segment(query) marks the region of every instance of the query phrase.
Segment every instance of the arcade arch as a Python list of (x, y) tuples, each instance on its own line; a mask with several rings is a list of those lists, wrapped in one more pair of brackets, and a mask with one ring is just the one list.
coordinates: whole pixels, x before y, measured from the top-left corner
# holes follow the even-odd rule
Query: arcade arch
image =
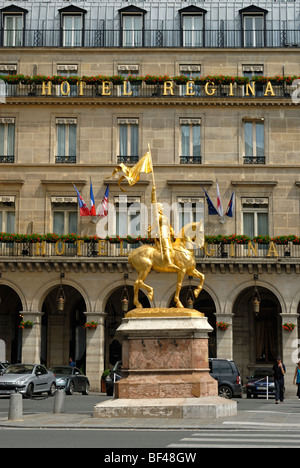
[(23, 309), (21, 298), (17, 292), (11, 287), (2, 283), (0, 286), (0, 296), (1, 300), (0, 305), (0, 338), (5, 344), (5, 352), (6, 356), (5, 359), (12, 363), (17, 363), (21, 361), (22, 341), (22, 332), (19, 326), (22, 319), (21, 313)]
[(269, 367), (273, 365), (278, 354), (282, 354), (281, 314), (282, 310), (279, 299), (274, 292), (267, 288), (262, 286), (258, 286), (259, 295), (261, 300), (259, 313), (256, 315), (253, 310), (253, 286), (246, 288), (240, 292), (233, 305), (233, 357), (239, 368), (243, 376), (249, 375), (255, 367)]
[[(109, 368), (119, 360), (121, 360), (122, 352), (122, 344), (119, 340), (119, 337), (115, 335), (117, 328), (121, 325), (122, 319), (124, 316), (124, 312), (122, 311), (121, 300), (124, 288), (124, 285), (116, 288), (111, 292), (107, 299), (105, 307), (106, 318), (105, 325), (105, 368)], [(128, 311), (129, 311), (135, 308), (133, 302), (134, 292), (132, 284), (126, 286), (129, 297), (129, 302)], [(147, 308), (151, 307), (150, 301), (143, 291), (139, 290), (139, 300), (143, 307)]]

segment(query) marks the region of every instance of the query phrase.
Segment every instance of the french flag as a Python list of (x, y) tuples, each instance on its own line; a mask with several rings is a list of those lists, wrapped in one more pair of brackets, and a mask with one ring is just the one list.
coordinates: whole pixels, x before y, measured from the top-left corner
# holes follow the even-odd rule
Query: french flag
[(92, 182), (90, 179), (90, 207), (91, 205), (90, 212), (90, 216), (96, 216), (96, 211), (94, 195), (93, 194)]
[(225, 216), (233, 218), (234, 208), (235, 196), (235, 192), (233, 192), (230, 199), (229, 204), (226, 211)]
[(83, 199), (79, 193), (75, 185), (74, 186), (74, 187), (77, 193), (78, 200), (80, 211), (80, 216), (91, 216), (90, 211), (85, 203)]
[(220, 195), (218, 183), (217, 181), (217, 209), (219, 215), (222, 216), (223, 216), (223, 209)]
[(109, 186), (107, 186), (106, 190), (101, 203), (100, 208), (98, 211), (98, 216), (101, 218), (103, 218), (107, 216), (108, 214), (108, 202), (109, 190)]

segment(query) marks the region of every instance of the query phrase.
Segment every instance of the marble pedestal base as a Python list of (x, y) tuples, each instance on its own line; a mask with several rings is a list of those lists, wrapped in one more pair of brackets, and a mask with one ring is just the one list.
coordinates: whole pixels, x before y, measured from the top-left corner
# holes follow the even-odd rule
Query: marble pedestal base
[(143, 309), (131, 311), (122, 322), (117, 333), (122, 339), (122, 354), (123, 368), (127, 370), (128, 376), (115, 383), (115, 399), (101, 403), (94, 408), (94, 417), (101, 418), (110, 417), (143, 418), (158, 418), (193, 419), (202, 418), (211, 419), (228, 416), (235, 415), (237, 411), (237, 403), (218, 397), (218, 382), (210, 376), (208, 357), (208, 334), (212, 329), (208, 323), (207, 318), (201, 313), (187, 309)]

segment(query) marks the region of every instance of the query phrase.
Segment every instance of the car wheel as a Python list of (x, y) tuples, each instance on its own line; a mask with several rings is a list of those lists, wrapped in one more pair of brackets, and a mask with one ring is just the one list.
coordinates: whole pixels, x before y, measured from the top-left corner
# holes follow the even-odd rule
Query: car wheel
[(82, 395), (89, 395), (90, 388), (90, 384), (88, 383), (87, 382), (85, 390), (82, 392)]
[(55, 395), (56, 391), (56, 386), (54, 382), (52, 382), (50, 388), (49, 392), (48, 393), (49, 396), (52, 397)]
[(233, 393), (230, 387), (229, 387), (225, 385), (221, 385), (219, 388), (219, 396), (227, 399), (231, 399), (233, 397)]
[(73, 395), (75, 387), (73, 382), (71, 380), (68, 391), (67, 392), (68, 395)]
[(32, 398), (34, 389), (34, 387), (32, 383), (28, 385), (26, 393), (27, 398)]
[(250, 399), (251, 397), (251, 393), (247, 393), (247, 399)]

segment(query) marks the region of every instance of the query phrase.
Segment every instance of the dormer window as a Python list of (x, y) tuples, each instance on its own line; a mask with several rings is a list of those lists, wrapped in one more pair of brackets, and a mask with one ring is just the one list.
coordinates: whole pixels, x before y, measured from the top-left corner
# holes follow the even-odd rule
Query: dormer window
[(67, 47), (80, 47), (84, 45), (84, 15), (86, 14), (86, 10), (70, 5), (70, 6), (59, 10), (61, 17), (61, 33), (62, 37), (61, 40), (62, 46)]
[(244, 47), (266, 47), (266, 15), (268, 11), (251, 4), (251, 6), (240, 10), (241, 19), (242, 23), (242, 43)]
[(142, 47), (144, 44), (144, 15), (147, 13), (146, 10), (133, 6), (130, 6), (119, 10), (120, 15), (121, 29), (121, 45), (124, 47)]
[(205, 28), (204, 21), (205, 15), (207, 11), (201, 8), (195, 6), (191, 6), (180, 10), (181, 19), (182, 43), (183, 47), (203, 47), (205, 44)]
[(29, 11), (14, 5), (11, 5), (11, 6), (1, 9), (2, 23), (2, 41), (4, 46), (9, 47), (22, 47), (24, 44), (25, 17), (25, 15)]

